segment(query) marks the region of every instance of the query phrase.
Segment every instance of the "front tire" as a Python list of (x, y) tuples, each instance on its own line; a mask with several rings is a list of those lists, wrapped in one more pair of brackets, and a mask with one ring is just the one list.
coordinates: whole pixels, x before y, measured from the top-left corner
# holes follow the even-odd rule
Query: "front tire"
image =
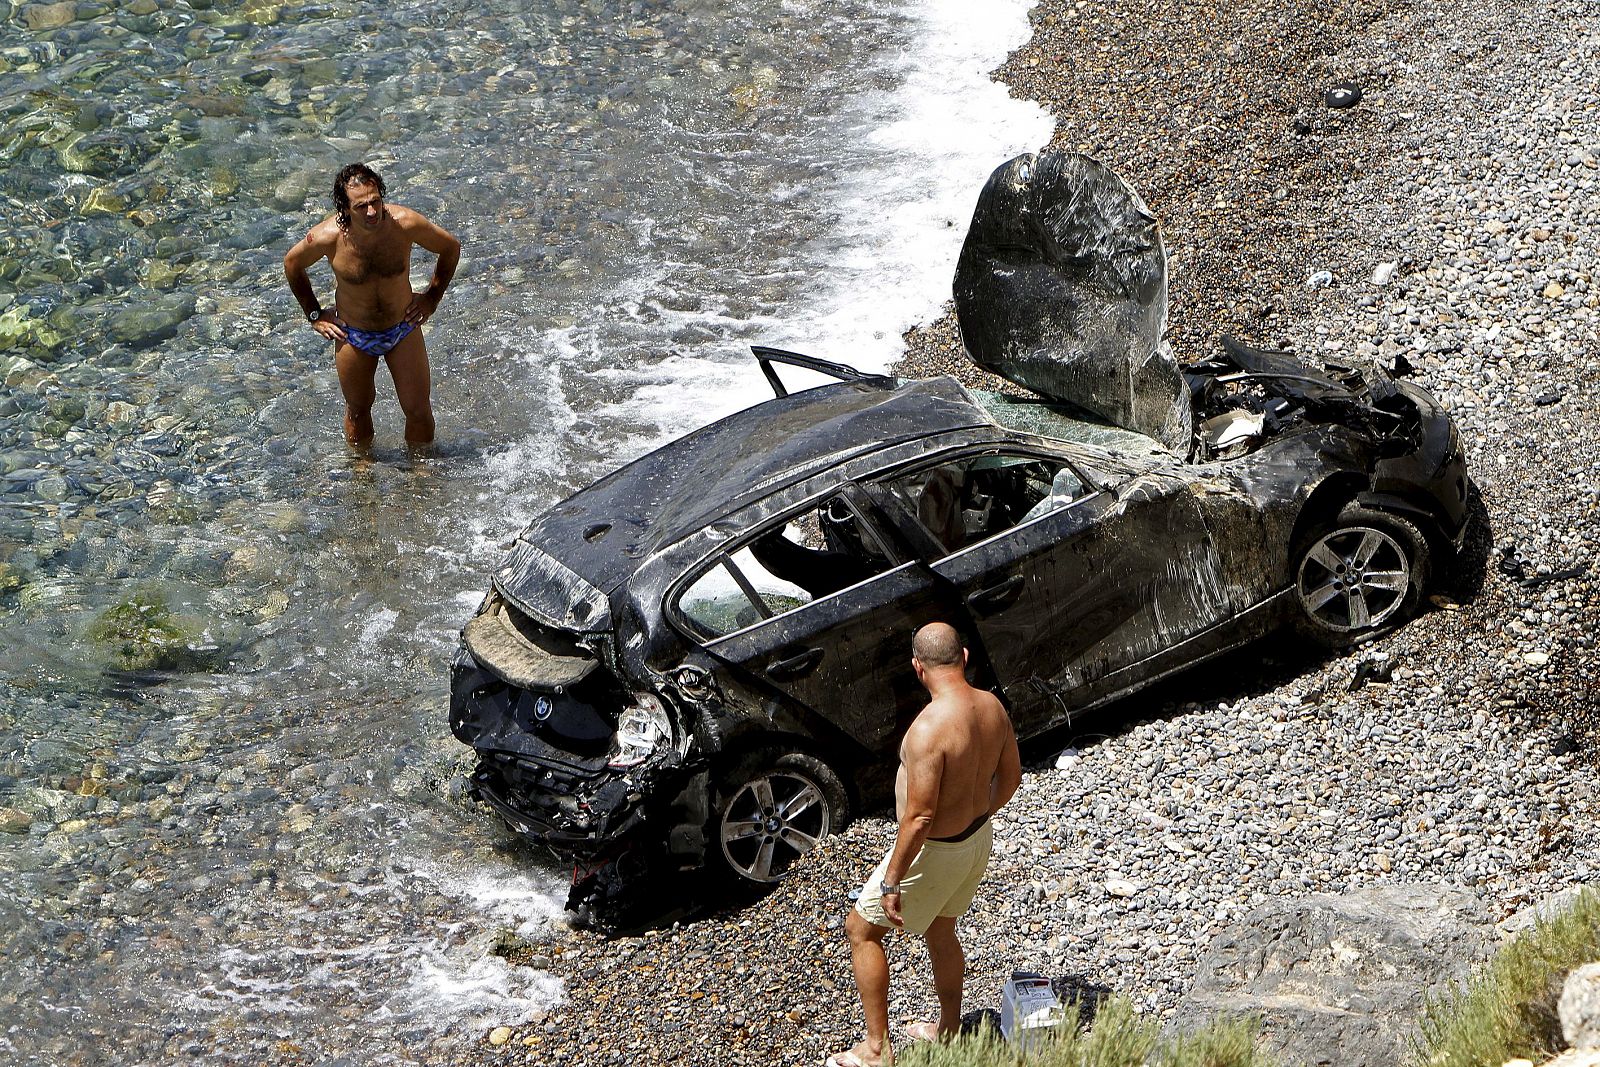
[(1311, 534), (1292, 557), (1292, 573), (1299, 612), (1297, 627), (1308, 638), (1331, 649), (1349, 648), (1395, 628), (1415, 614), (1430, 576), (1429, 544), (1416, 526), (1399, 516), (1351, 505), (1343, 510), (1333, 524)]
[(770, 884), (780, 880), (825, 837), (842, 829), (849, 819), (848, 795), (841, 780), (828, 766), (810, 755), (794, 752), (781, 754), (763, 749), (738, 762), (724, 777), (716, 809), (715, 828), (719, 854), (725, 867), (738, 878), (751, 883)]

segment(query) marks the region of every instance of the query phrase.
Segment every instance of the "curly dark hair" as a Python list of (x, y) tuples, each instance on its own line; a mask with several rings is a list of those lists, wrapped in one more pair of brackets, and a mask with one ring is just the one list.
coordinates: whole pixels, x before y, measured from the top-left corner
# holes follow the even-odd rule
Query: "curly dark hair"
[(375, 186), (381, 198), (387, 194), (383, 178), (374, 170), (361, 161), (344, 166), (337, 174), (334, 182), (332, 196), (336, 211), (338, 224), (341, 229), (349, 229), (351, 203), (346, 187), (352, 181)]

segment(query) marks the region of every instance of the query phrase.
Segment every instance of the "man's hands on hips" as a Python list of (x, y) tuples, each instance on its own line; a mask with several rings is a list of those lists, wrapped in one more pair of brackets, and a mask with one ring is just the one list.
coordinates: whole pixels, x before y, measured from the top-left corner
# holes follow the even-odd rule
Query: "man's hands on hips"
[(411, 301), (403, 316), (403, 320), (419, 326), (425, 323), (436, 311), (443, 294), (433, 294), (428, 291), (420, 293), (414, 293)]
[(311, 323), (311, 328), (321, 336), (328, 340), (338, 342), (345, 342), (347, 337), (343, 328), (333, 317), (331, 313), (324, 308), (317, 320)]

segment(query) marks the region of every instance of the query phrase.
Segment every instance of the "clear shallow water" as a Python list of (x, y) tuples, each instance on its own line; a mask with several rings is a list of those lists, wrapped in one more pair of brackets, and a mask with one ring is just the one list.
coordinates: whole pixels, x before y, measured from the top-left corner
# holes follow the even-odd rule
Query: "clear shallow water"
[[(1048, 138), (1048, 123), (984, 76), (1025, 34), (1024, 4), (850, 2), (306, 4), (90, 0), (11, 8), (0, 36), (0, 646), (0, 1055), (17, 1062), (420, 1062), (560, 1003), (559, 982), (494, 955), (497, 936), (541, 941), (558, 919), (565, 878), (449, 793), (467, 758), (445, 729), (445, 660), (504, 543), (539, 509), (642, 450), (765, 395), (744, 346), (776, 342), (871, 368), (888, 365), (903, 329), (938, 312), (975, 193), (993, 165)], [(414, 461), (399, 447), (399, 417), (381, 374), (375, 458), (346, 453), (329, 354), (301, 322), (281, 280), (281, 255), (324, 211), (331, 172), (358, 157), (384, 171), (394, 200), (423, 210), (463, 239), (464, 265), (429, 333), (441, 454)]]

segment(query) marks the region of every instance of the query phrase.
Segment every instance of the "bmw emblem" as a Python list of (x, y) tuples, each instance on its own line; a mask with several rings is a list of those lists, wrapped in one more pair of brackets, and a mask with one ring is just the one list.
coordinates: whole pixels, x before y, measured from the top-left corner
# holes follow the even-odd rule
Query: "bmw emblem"
[(536, 719), (540, 721), (544, 721), (548, 719), (553, 711), (553, 702), (546, 696), (540, 695), (536, 700), (534, 704), (534, 714)]

